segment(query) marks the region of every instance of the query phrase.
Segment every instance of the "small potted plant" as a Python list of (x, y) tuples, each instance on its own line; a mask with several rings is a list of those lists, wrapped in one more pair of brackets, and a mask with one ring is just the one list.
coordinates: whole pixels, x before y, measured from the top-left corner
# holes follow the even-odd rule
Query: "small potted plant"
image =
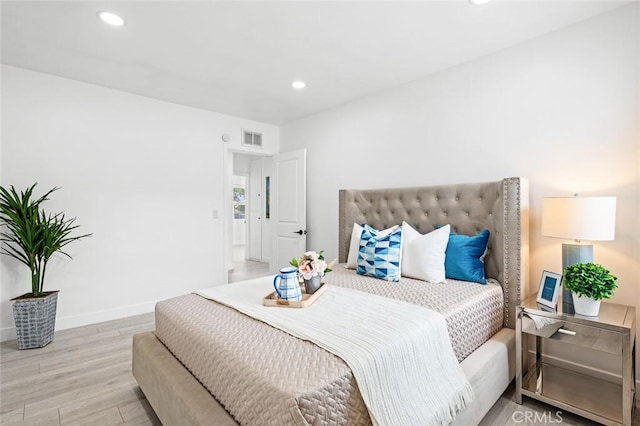
[(302, 257), (299, 260), (294, 257), (290, 262), (290, 264), (298, 269), (298, 273), (303, 278), (305, 285), (305, 290), (307, 294), (312, 294), (316, 292), (321, 285), (321, 277), (333, 270), (331, 268), (337, 260), (332, 261), (329, 265), (326, 263), (323, 250), (319, 252), (309, 251), (304, 253)]
[(62, 250), (67, 244), (90, 235), (71, 236), (71, 234), (78, 226), (74, 224), (76, 218), (66, 219), (64, 213), (46, 213), (42, 208), (42, 203), (48, 200), (48, 196), (59, 188), (54, 188), (39, 198), (32, 197), (35, 184), (24, 191), (19, 192), (12, 186), (8, 189), (0, 186), (0, 240), (2, 244), (0, 252), (13, 258), (27, 266), (30, 271), (31, 291), (12, 299), (14, 317), (19, 349), (41, 348), (52, 341), (54, 332), (58, 291), (43, 291), (47, 263), (56, 252), (72, 258)]
[(601, 265), (592, 263), (577, 263), (566, 268), (564, 272), (564, 284), (567, 289), (571, 291), (576, 313), (587, 316), (598, 316), (601, 300), (610, 298), (617, 287), (616, 283), (617, 277), (613, 276), (609, 271)]

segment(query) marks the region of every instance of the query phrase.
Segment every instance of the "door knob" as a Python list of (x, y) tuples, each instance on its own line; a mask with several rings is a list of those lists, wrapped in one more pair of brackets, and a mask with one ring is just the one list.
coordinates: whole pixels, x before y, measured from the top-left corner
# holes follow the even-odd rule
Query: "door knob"
[(294, 231), (293, 233), (301, 235), (306, 235), (307, 233), (307, 231), (305, 230), (297, 230), (299, 231)]

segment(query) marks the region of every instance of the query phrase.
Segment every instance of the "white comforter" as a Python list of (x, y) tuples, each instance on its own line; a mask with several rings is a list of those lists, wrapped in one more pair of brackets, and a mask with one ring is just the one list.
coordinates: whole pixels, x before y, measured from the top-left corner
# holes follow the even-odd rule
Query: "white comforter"
[(444, 318), (437, 312), (415, 305), (353, 290), (331, 286), (311, 307), (303, 309), (262, 307), (262, 298), (272, 290), (271, 276), (259, 279), (201, 290), (197, 294), (228, 306), (299, 338), (308, 340), (343, 359), (351, 368), (374, 425), (419, 425), (448, 424), (473, 398), (473, 392), (453, 353)]

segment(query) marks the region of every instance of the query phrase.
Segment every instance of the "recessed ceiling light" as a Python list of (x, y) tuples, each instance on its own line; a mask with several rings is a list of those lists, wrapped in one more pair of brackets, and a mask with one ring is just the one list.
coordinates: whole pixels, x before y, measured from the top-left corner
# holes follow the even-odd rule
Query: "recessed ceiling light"
[(296, 89), (300, 90), (305, 88), (306, 87), (306, 83), (303, 81), (298, 80), (293, 82), (292, 81), (291, 86), (295, 89)]
[(115, 26), (123, 26), (124, 24), (124, 19), (117, 15), (111, 12), (104, 11), (100, 11), (96, 14), (102, 21), (110, 25)]
[(488, 3), (492, 0), (468, 0), (470, 4), (475, 5), (483, 5)]

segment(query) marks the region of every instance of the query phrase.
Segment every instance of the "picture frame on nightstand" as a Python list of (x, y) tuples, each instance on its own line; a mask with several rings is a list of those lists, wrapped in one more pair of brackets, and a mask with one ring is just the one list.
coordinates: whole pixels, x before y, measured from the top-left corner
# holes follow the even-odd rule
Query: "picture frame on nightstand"
[(545, 270), (544, 270), (542, 274), (537, 298), (536, 302), (544, 307), (556, 310), (558, 298), (561, 291), (561, 286), (563, 275)]

